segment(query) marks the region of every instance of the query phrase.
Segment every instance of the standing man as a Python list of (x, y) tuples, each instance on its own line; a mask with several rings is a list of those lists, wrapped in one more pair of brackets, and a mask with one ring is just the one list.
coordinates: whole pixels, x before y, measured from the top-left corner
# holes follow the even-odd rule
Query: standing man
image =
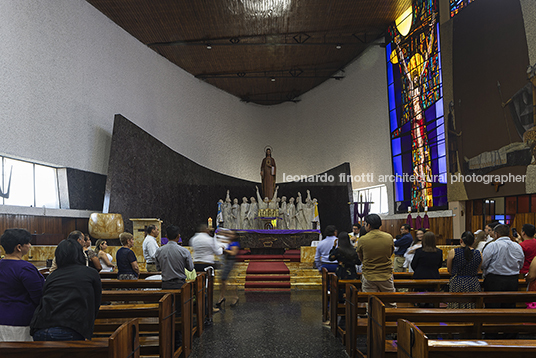
[(145, 230), (146, 236), (144, 240), (142, 245), (143, 249), (143, 255), (146, 262), (146, 268), (148, 272), (157, 272), (156, 263), (155, 257), (156, 251), (159, 247), (158, 242), (157, 244), (156, 238), (159, 234), (159, 229), (154, 225), (148, 225)]
[[(521, 246), (517, 243), (512, 241), (509, 236), (510, 230), (507, 225), (499, 224), (494, 229), (493, 233), (495, 240), (489, 243), (483, 252), (482, 269), (485, 278), (483, 285), (484, 291), (518, 291), (518, 282), (519, 272), (524, 262), (524, 255)], [(493, 304), (486, 304), (486, 308), (515, 308), (515, 304), (495, 303)]]
[[(376, 214), (370, 214), (365, 217), (365, 227), (367, 234), (360, 238), (356, 248), (358, 255), (362, 262), (362, 274), (361, 279), (363, 292), (395, 292), (393, 277), (393, 271), (391, 257), (394, 251), (394, 246), (393, 237), (389, 234), (379, 230), (382, 224), (381, 218)], [(396, 307), (396, 304), (390, 304), (391, 307)]]
[(219, 244), (215, 237), (209, 236), (210, 230), (206, 224), (202, 224), (198, 226), (197, 233), (190, 239), (189, 243), (192, 247), (194, 251), (193, 260), (195, 268), (197, 272), (204, 272), (205, 268), (212, 266), (213, 267), (215, 262), (214, 255), (222, 255), (225, 244)]
[(156, 264), (156, 268), (162, 272), (162, 289), (180, 289), (186, 280), (186, 276), (185, 269), (192, 271), (194, 267), (192, 258), (189, 250), (179, 245), (180, 235), (179, 227), (171, 225), (167, 227), (166, 231), (168, 240), (169, 240), (167, 244), (157, 249), (155, 254)]
[(394, 272), (404, 272), (407, 270), (403, 267), (405, 260), (404, 255), (413, 242), (413, 238), (411, 234), (410, 235), (411, 228), (409, 224), (403, 224), (400, 230), (402, 236), (393, 243), (396, 248), (394, 262)]
[(335, 272), (338, 265), (338, 261), (329, 261), (329, 253), (331, 249), (335, 246), (335, 242), (338, 233), (336, 227), (333, 225), (328, 225), (325, 230), (325, 238), (320, 242), (316, 248), (315, 261), (316, 267), (320, 272), (324, 266), (328, 272)]
[(530, 265), (533, 259), (536, 255), (536, 239), (534, 238), (536, 231), (535, 226), (531, 224), (524, 224), (522, 228), (521, 234), (522, 242), (520, 242), (520, 247), (521, 245), (525, 257), (523, 266), (520, 271), (521, 274), (527, 274), (529, 270)]
[(486, 239), (478, 243), (476, 249), (480, 251), (482, 253), (484, 249), (488, 243), (494, 240), (493, 235), (493, 231), (494, 227), (500, 224), (499, 222), (495, 221), (489, 223), (484, 227), (484, 231), (486, 235)]

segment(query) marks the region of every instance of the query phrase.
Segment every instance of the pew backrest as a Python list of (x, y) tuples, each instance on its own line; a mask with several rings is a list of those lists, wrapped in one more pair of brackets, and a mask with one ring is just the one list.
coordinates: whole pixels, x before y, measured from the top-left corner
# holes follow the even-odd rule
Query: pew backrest
[(84, 358), (102, 357), (115, 358), (140, 358), (139, 331), (138, 319), (131, 319), (120, 326), (107, 338), (95, 338), (89, 341), (42, 341), (20, 342), (0, 342), (0, 356), (3, 358), (33, 358), (37, 357), (56, 358), (65, 358), (69, 357)]

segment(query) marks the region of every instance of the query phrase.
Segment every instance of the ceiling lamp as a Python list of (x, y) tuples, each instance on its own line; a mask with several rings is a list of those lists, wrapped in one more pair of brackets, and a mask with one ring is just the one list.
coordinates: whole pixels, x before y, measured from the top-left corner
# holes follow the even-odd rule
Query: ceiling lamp
[(395, 24), (397, 29), (402, 36), (406, 36), (409, 32), (411, 28), (413, 18), (412, 13), (412, 8), (411, 6), (403, 12), (395, 21)]

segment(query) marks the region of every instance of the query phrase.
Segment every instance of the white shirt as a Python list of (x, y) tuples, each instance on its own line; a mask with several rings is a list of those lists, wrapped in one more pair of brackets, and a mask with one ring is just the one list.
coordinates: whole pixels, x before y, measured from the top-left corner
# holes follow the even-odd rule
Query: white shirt
[(488, 235), (486, 239), (478, 243), (477, 247), (475, 249), (480, 251), (482, 254), (483, 250), (483, 249), (486, 244), (487, 243), (493, 240), (493, 238), (492, 237)]
[(508, 237), (500, 237), (495, 241), (490, 243), (483, 252), (482, 269), (484, 275), (491, 274), (506, 276), (517, 275), (522, 267), (524, 262), (524, 254), (520, 245), (514, 242)]
[(159, 247), (155, 237), (151, 236), (152, 235), (147, 235), (143, 242), (143, 253), (146, 263), (150, 263), (151, 264), (156, 263), (155, 259), (155, 255), (156, 251)]
[(212, 237), (206, 233), (202, 232), (201, 233), (197, 233), (190, 239), (189, 243), (192, 247), (194, 251), (193, 259), (194, 263), (198, 262), (209, 263), (215, 263), (214, 255), (223, 255), (223, 244), (218, 243), (215, 237)]
[[(101, 264), (102, 268), (100, 272), (112, 272), (114, 267), (107, 266), (103, 259), (98, 258)], [(113, 259), (112, 255), (108, 254), (110, 253), (105, 253), (110, 263), (112, 263)]]

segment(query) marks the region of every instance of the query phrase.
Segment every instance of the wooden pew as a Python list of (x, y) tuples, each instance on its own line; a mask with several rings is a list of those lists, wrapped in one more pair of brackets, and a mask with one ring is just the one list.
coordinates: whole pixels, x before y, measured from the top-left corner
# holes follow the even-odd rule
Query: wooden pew
[[(336, 336), (340, 335), (342, 339), (343, 344), (345, 344), (345, 329), (339, 327), (337, 322), (339, 317), (346, 315), (346, 308), (344, 303), (340, 303), (340, 295), (346, 292), (347, 287), (353, 285), (360, 289), (362, 280), (339, 280), (337, 276), (333, 273), (327, 273), (326, 276), (330, 284), (329, 303), (329, 314), (331, 319), (330, 324), (331, 332)], [(395, 288), (407, 288), (411, 291), (416, 290), (423, 290), (439, 292), (449, 284), (449, 279), (435, 279), (431, 280), (411, 279), (394, 279)], [(519, 278), (518, 282), (520, 289), (526, 288), (526, 281)], [(501, 302), (499, 297), (494, 301), (492, 297), (488, 297), (488, 302)], [(440, 303), (433, 300), (431, 303)], [(512, 302), (524, 302), (522, 301), (509, 301)], [(402, 302), (411, 302), (409, 301), (399, 301)], [(480, 280), (481, 284), (484, 280)], [(460, 298), (463, 302), (467, 302)], [(525, 302), (532, 302), (530, 300)]]
[(121, 324), (108, 338), (95, 338), (90, 341), (53, 341), (19, 342), (0, 342), (0, 356), (3, 358), (34, 358), (39, 356), (49, 358), (92, 358), (96, 357), (107, 358), (140, 358), (138, 319), (132, 319)]
[[(353, 285), (349, 285), (346, 290), (347, 296), (345, 301), (346, 309), (346, 349), (349, 357), (357, 357), (356, 346), (357, 335), (367, 334), (368, 319), (364, 318), (360, 318), (357, 316), (366, 314), (366, 310), (364, 306), (371, 296), (375, 296), (384, 303), (388, 302), (403, 303), (432, 303), (437, 307), (442, 303), (456, 302), (461, 303), (474, 303), (477, 308), (483, 308), (485, 303), (494, 302), (521, 303), (536, 301), (536, 292), (519, 291), (515, 292), (475, 292), (459, 293), (437, 292), (397, 292), (393, 293), (383, 292), (358, 292), (358, 289)], [(456, 325), (442, 326), (437, 329), (445, 334), (451, 327), (454, 332), (462, 327), (458, 324)], [(396, 322), (386, 322), (386, 333), (396, 333)], [(432, 332), (437, 325), (430, 325), (426, 328), (428, 332)], [(501, 329), (496, 325), (489, 328), (484, 325), (484, 329)], [(531, 332), (536, 330), (536, 326), (530, 326)], [(503, 329), (507, 328), (512, 329), (511, 327), (503, 326)], [(338, 333), (340, 333), (340, 327)]]
[[(361, 286), (361, 280), (339, 280), (337, 276), (333, 273), (328, 273), (327, 276), (330, 283), (329, 306), (330, 318), (330, 325), (331, 331), (336, 337), (340, 334), (343, 344), (345, 344), (345, 329), (338, 326), (338, 318), (344, 316), (345, 316), (346, 308), (344, 303), (341, 303), (340, 295), (346, 292), (346, 286), (353, 285), (360, 288)], [(440, 291), (443, 286), (448, 285), (449, 280), (445, 279), (425, 280), (403, 279), (394, 280), (395, 288), (403, 288), (429, 290), (436, 291)]]
[[(139, 317), (140, 330), (143, 336), (140, 339), (140, 350), (142, 355), (159, 355), (162, 357), (170, 357), (174, 356), (175, 348), (175, 341), (174, 337), (175, 327), (175, 303), (173, 294), (167, 293), (162, 296), (146, 294), (143, 301), (151, 301), (158, 299), (157, 303), (133, 304), (116, 304), (101, 306), (95, 324), (94, 334), (105, 333), (117, 326), (125, 319), (129, 319), (133, 317)], [(119, 295), (115, 293), (112, 295), (102, 295), (109, 300), (113, 300), (113, 295), (122, 300), (129, 297), (126, 295)], [(179, 351), (182, 353), (182, 346)]]
[(405, 319), (399, 319), (397, 334), (398, 358), (445, 358), (449, 357), (466, 358), (472, 358), (476, 356), (484, 356), (487, 358), (502, 358), (510, 356), (514, 357), (529, 357), (536, 354), (536, 340), (481, 340), (477, 341), (457, 340), (430, 340), (417, 326)]
[[(117, 277), (117, 271), (113, 272), (99, 272), (99, 275), (102, 277), (100, 278), (112, 279), (116, 279)], [(150, 276), (159, 275), (161, 275), (161, 272), (151, 272), (141, 271), (138, 276), (138, 279), (145, 279)]]
[[(328, 271), (323, 267), (321, 271), (322, 279), (322, 320), (326, 322), (329, 318), (329, 282)], [(413, 273), (407, 272), (393, 272), (394, 280), (413, 279)], [(450, 279), (450, 274), (444, 271), (440, 271), (440, 279)], [(360, 279), (361, 273), (358, 273), (359, 278), (358, 281), (360, 286)]]
[[(142, 337), (141, 342), (143, 354), (147, 353), (152, 354), (156, 353), (166, 357), (172, 355), (177, 356), (183, 353), (188, 356), (191, 350), (195, 328), (193, 324), (193, 292), (194, 286), (192, 282), (188, 282), (179, 290), (131, 290), (127, 291), (121, 290), (103, 291), (102, 301), (138, 302), (142, 301), (146, 303), (122, 304), (116, 304), (101, 306), (95, 325), (95, 332), (107, 332), (120, 323), (122, 318), (134, 316), (141, 317), (140, 328), (142, 333), (152, 334), (154, 337)], [(176, 351), (174, 347), (175, 341), (174, 336), (175, 330), (182, 332), (182, 345)], [(182, 308), (180, 317), (175, 317), (175, 309), (178, 305)], [(163, 298), (169, 296), (164, 303)], [(160, 335), (160, 341), (156, 335)]]
[(329, 297), (330, 291), (329, 293), (328, 273), (327, 269), (323, 267), (321, 270), (322, 282), (321, 291), (322, 289), (322, 321), (324, 322), (328, 320), (329, 318)]
[[(433, 323), (434, 332), (441, 333), (440, 328), (445, 327), (445, 322), (462, 323), (465, 327), (470, 326), (465, 331), (469, 339), (481, 339), (484, 324), (491, 328), (495, 325), (501, 326), (508, 323), (511, 329), (514, 325), (524, 329), (536, 327), (536, 310), (518, 309), (443, 309), (395, 308), (386, 308), (379, 298), (371, 296), (369, 300), (368, 331), (367, 356), (381, 358), (394, 355), (397, 350), (396, 341), (386, 340), (386, 322), (396, 322), (401, 318), (416, 322), (424, 322)], [(421, 328), (425, 327), (418, 323)]]

